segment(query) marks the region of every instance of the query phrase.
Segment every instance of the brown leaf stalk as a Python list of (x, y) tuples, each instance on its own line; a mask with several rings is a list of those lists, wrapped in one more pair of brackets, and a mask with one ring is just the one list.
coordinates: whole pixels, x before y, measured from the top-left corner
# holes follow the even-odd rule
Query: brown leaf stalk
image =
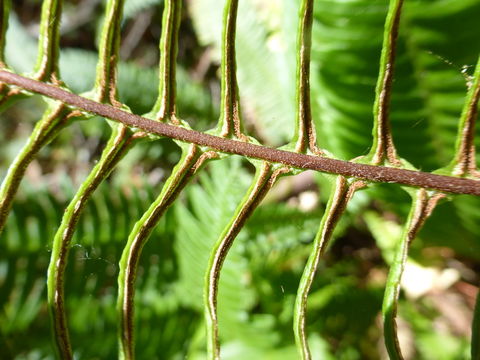
[(0, 81), (26, 89), (58, 100), (88, 112), (123, 123), (128, 126), (138, 128), (150, 133), (217, 150), (221, 152), (235, 154), (282, 164), (295, 168), (316, 170), (316, 171), (358, 178), (374, 182), (397, 183), (409, 186), (433, 189), (450, 193), (475, 195), (480, 197), (480, 181), (467, 179), (383, 166), (376, 166), (296, 153), (229, 139), (158, 122), (103, 104), (92, 101), (52, 85), (47, 84), (5, 71), (0, 71)]

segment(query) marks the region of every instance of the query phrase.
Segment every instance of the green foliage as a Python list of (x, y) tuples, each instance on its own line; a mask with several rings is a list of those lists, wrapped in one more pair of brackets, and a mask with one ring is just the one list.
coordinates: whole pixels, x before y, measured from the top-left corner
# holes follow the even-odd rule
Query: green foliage
[(124, 13), (124, 18), (127, 19), (133, 18), (137, 15), (142, 11), (149, 8), (158, 6), (159, 5), (163, 4), (163, 0), (126, 0), (123, 11)]

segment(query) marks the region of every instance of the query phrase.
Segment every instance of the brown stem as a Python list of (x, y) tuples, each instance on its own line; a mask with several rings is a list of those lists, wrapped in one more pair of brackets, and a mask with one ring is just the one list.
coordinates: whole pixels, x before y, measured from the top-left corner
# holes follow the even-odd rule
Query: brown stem
[(397, 45), (401, 13), (404, 0), (391, 0), (390, 7), (385, 26), (385, 37), (383, 42), (382, 53), (380, 63), (380, 75), (377, 86), (374, 114), (375, 113), (374, 145), (372, 149), (372, 164), (377, 165), (381, 164), (386, 159), (391, 165), (399, 166), (402, 164), (398, 158), (392, 137), (390, 126), (390, 108), (394, 71)]
[(354, 163), (323, 157), (313, 156), (275, 149), (244, 142), (236, 141), (154, 121), (143, 117), (126, 112), (108, 105), (100, 104), (64, 90), (60, 88), (5, 71), (0, 71), (0, 81), (26, 89), (53, 98), (91, 113), (120, 122), (128, 126), (139, 128), (147, 132), (214, 149), (226, 153), (230, 153), (287, 165), (298, 169), (308, 169), (378, 182), (398, 183), (410, 186), (439, 190), (445, 192), (480, 196), (480, 181), (463, 178), (459, 178), (403, 169)]
[(458, 176), (464, 176), (471, 175), (480, 177), (480, 173), (477, 169), (476, 162), (475, 130), (476, 126), (475, 125), (478, 115), (478, 109), (480, 98), (480, 56), (473, 76), (473, 80), (470, 85), (465, 105), (462, 113), (459, 131), (457, 138), (456, 154), (453, 163), (453, 170), (452, 174)]
[(300, 12), (300, 19), (298, 35), (297, 74), (297, 124), (296, 133), (294, 137), (295, 147), (296, 152), (304, 153), (309, 149), (316, 155), (322, 155), (322, 151), (317, 147), (316, 142), (315, 126), (312, 116), (310, 93), (310, 75), (311, 41), (313, 21), (314, 0), (303, 0)]
[(228, 137), (233, 136), (244, 141), (248, 141), (246, 137), (242, 132), (242, 128), (239, 99), (239, 92), (236, 73), (236, 48), (235, 44), (238, 7), (238, 0), (227, 0), (224, 11), (224, 32), (222, 40), (222, 47), (223, 51), (222, 56), (222, 90), (221, 117), (219, 125), (221, 128), (221, 133), (222, 137)]

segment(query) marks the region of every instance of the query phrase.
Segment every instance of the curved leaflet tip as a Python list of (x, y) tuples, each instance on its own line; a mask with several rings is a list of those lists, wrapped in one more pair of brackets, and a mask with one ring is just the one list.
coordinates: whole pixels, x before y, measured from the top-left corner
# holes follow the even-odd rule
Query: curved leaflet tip
[(297, 293), (294, 309), (294, 328), (295, 340), (300, 353), (301, 359), (308, 360), (312, 358), (308, 343), (306, 331), (307, 298), (317, 270), (320, 259), (326, 250), (336, 225), (344, 212), (349, 201), (355, 192), (367, 185), (359, 180), (349, 184), (346, 178), (338, 176), (335, 183), (318, 231), (313, 243), (313, 247), (302, 275)]
[(72, 359), (73, 357), (67, 323), (67, 319), (65, 310), (64, 289), (64, 276), (67, 263), (67, 258), (76, 226), (84, 208), (93, 193), (105, 179), (128, 150), (134, 144), (135, 136), (130, 130), (125, 127), (121, 128), (117, 127), (114, 130), (109, 142), (106, 146), (100, 159), (79, 189), (65, 211), (61, 224), (54, 237), (47, 279), (48, 301), (53, 329), (55, 343), (57, 352), (62, 359)]
[(119, 265), (118, 286), (117, 307), (119, 326), (118, 332), (119, 340), (119, 358), (130, 360), (135, 359), (134, 346), (134, 304), (136, 275), (142, 251), (156, 225), (166, 211), (193, 177), (207, 161), (217, 154), (208, 152), (204, 153), (195, 145), (191, 145), (183, 150), (181, 159), (164, 185), (160, 194), (134, 226), (124, 247)]
[(427, 219), (431, 214), (437, 203), (444, 195), (440, 193), (429, 195), (426, 190), (421, 189), (414, 192), (412, 199), (412, 205), (402, 236), (397, 245), (393, 261), (390, 268), (387, 280), (382, 308), (384, 328), (384, 337), (385, 343), (390, 359), (403, 360), (402, 354), (398, 338), (396, 320), (400, 288), (402, 275), (404, 271), (408, 255), (408, 250), (411, 243)]

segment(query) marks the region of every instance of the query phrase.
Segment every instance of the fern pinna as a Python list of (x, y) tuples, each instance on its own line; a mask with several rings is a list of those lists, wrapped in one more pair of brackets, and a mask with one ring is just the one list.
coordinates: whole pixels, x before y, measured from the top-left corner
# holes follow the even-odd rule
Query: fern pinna
[[(322, 148), (322, 131), (316, 129), (317, 120), (310, 95), (312, 32), (316, 1), (302, 0), (299, 6), (296, 59), (296, 97), (294, 122), (295, 130), (289, 142), (280, 148), (269, 148), (247, 133), (242, 118), (239, 87), (237, 81), (236, 29), (239, 0), (226, 0), (224, 4), (220, 75), (221, 79), (220, 117), (214, 129), (204, 132), (193, 131), (189, 124), (178, 115), (176, 92), (177, 71), (176, 66), (182, 10), (182, 0), (165, 0), (164, 4), (158, 75), (159, 82), (158, 97), (151, 111), (142, 116), (133, 114), (127, 106), (119, 100), (117, 83), (123, 0), (108, 0), (101, 32), (94, 88), (80, 96), (69, 90), (62, 79), (59, 69), (60, 43), (60, 24), (63, 0), (43, 0), (37, 61), (33, 73), (19, 75), (12, 70), (4, 57), (11, 4), (9, 0), (1, 0), (0, 52), (1, 108), (5, 110), (13, 104), (36, 93), (45, 96), (48, 106), (28, 140), (9, 167), (0, 189), (0, 232), (5, 226), (18, 188), (28, 166), (43, 148), (55, 139), (60, 132), (79, 121), (91, 120), (95, 114), (109, 120), (111, 135), (98, 161), (69, 202), (54, 236), (47, 277), (47, 299), (56, 352), (60, 359), (73, 359), (75, 352), (69, 333), (69, 315), (66, 310), (65, 274), (73, 237), (88, 201), (130, 150), (146, 142), (154, 142), (166, 137), (173, 139), (181, 149), (181, 157), (156, 198), (150, 198), (148, 206), (127, 234), (119, 262), (116, 315), (120, 359), (133, 359), (142, 349), (135, 350), (135, 292), (142, 251), (155, 228), (184, 189), (207, 164), (237, 154), (248, 160), (255, 169), (255, 174), (247, 191), (234, 210), (230, 220), (210, 249), (204, 277), (203, 296), (207, 355), (209, 359), (219, 359), (221, 355), (220, 341), (222, 332), (218, 302), (223, 267), (234, 241), (248, 220), (279, 178), (297, 175), (308, 169), (333, 175), (332, 190), (299, 283), (293, 306), (293, 332), (300, 359), (316, 358), (315, 352), (310, 350), (307, 331), (307, 300), (322, 257), (347, 206), (358, 191), (371, 188), (374, 183), (399, 183), (412, 199), (410, 210), (402, 235), (398, 240), (386, 283), (382, 309), (385, 345), (391, 359), (403, 359), (396, 322), (401, 281), (410, 245), (440, 200), (459, 194), (480, 195), (479, 173), (475, 156), (475, 125), (480, 95), (480, 58), (468, 80), (468, 89), (458, 126), (454, 157), (448, 165), (429, 173), (421, 171), (397, 154), (391, 130), (391, 103), (402, 15), (405, 0), (390, 0), (384, 25), (383, 40), (373, 110), (373, 141), (369, 152), (350, 161), (337, 160), (334, 153)], [(476, 312), (473, 323), (472, 358), (478, 358), (478, 315)]]

